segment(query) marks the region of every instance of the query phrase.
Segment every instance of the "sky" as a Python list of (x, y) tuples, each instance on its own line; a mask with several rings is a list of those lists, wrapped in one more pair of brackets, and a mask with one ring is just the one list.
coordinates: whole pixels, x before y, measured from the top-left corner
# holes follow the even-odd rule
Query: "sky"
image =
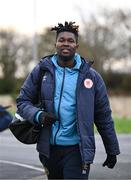
[(22, 33), (29, 34), (33, 33), (35, 31), (41, 31), (46, 27), (50, 27), (55, 25), (59, 22), (64, 22), (65, 20), (70, 21), (74, 21), (78, 23), (76, 24), (81, 24), (80, 11), (79, 11), (81, 8), (81, 11), (87, 19), (88, 19), (91, 14), (93, 13), (97, 14), (101, 8), (113, 9), (120, 8), (125, 9), (125, 10), (130, 8), (131, 11), (131, 0), (64, 0), (66, 1), (60, 0), (0, 0), (0, 29), (3, 28), (11, 28), (16, 30)]

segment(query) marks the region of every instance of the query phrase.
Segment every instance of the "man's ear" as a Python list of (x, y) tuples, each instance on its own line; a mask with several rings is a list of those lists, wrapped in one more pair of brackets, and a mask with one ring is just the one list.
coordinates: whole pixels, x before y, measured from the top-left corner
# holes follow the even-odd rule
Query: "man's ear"
[(54, 45), (55, 49), (56, 47), (56, 42)]
[(79, 44), (77, 44), (76, 47), (77, 50), (79, 48)]

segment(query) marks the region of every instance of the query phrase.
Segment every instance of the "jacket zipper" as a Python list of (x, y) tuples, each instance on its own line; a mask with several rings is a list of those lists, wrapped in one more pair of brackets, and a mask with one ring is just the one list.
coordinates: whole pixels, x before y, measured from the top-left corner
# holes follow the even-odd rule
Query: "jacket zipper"
[(62, 84), (61, 88), (60, 97), (58, 108), (58, 119), (59, 121), (58, 128), (54, 137), (54, 144), (56, 144), (56, 137), (60, 128), (60, 110), (61, 100), (63, 92), (64, 85), (65, 73), (65, 69), (64, 67), (63, 77)]
[[(79, 145), (80, 151), (81, 156), (83, 165), (85, 165), (83, 155), (83, 144), (82, 140), (81, 135), (79, 124), (78, 115), (78, 94), (79, 90), (78, 86), (79, 82), (79, 76), (77, 82), (76, 95), (76, 116), (77, 124), (76, 122), (77, 126), (78, 133), (80, 137), (80, 141)], [(79, 75), (80, 77), (80, 74)], [(80, 146), (80, 144), (81, 144), (81, 145)]]

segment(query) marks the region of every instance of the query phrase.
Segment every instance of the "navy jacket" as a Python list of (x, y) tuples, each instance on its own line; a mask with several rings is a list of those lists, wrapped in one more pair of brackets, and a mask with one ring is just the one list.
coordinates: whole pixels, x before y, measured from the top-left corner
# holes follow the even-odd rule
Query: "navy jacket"
[[(89, 62), (86, 62), (82, 57), (82, 63), (79, 72), (76, 94), (77, 106), (77, 128), (78, 134), (80, 138), (80, 143), (79, 143), (82, 160), (85, 163), (92, 163), (94, 158), (95, 152), (94, 126), (95, 122), (95, 124), (102, 138), (105, 148), (107, 154), (111, 154), (115, 155), (119, 154), (119, 147), (118, 142), (114, 128), (114, 124), (111, 115), (111, 111), (110, 107), (107, 93), (105, 85), (103, 80), (99, 74), (92, 68)], [(48, 112), (54, 112), (54, 103), (53, 101), (55, 85), (55, 71), (54, 66), (49, 56), (47, 56), (41, 60), (41, 61), (33, 70), (28, 76), (24, 83), (22, 87), (19, 95), (17, 99), (17, 107), (20, 114), (24, 119), (28, 119), (29, 121), (33, 122), (35, 114), (39, 111), (39, 107), (34, 105), (38, 103), (39, 89), (39, 81), (41, 72), (44, 71), (44, 76), (46, 76), (46, 81), (42, 81), (41, 86), (41, 103), (43, 108)], [(40, 137), (37, 146), (37, 151), (48, 157), (49, 157), (50, 151), (49, 145), (50, 141), (49, 142), (50, 137), (51, 127), (47, 128), (48, 127), (43, 127), (41, 131)]]

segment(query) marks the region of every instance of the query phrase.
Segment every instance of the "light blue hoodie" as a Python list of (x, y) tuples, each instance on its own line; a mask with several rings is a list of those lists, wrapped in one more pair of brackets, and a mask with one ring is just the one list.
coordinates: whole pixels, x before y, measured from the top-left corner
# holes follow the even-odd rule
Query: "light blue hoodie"
[(51, 138), (50, 140), (51, 144), (64, 145), (73, 145), (79, 143), (79, 138), (77, 133), (76, 120), (76, 87), (79, 70), (79, 69), (81, 65), (81, 59), (80, 55), (76, 53), (74, 59), (76, 63), (74, 67), (73, 68), (69, 68), (65, 67), (66, 68), (60, 67), (57, 63), (57, 55), (52, 56), (52, 61), (55, 66), (55, 88), (54, 101), (54, 105), (55, 115), (58, 117), (59, 121), (52, 125), (52, 131)]

